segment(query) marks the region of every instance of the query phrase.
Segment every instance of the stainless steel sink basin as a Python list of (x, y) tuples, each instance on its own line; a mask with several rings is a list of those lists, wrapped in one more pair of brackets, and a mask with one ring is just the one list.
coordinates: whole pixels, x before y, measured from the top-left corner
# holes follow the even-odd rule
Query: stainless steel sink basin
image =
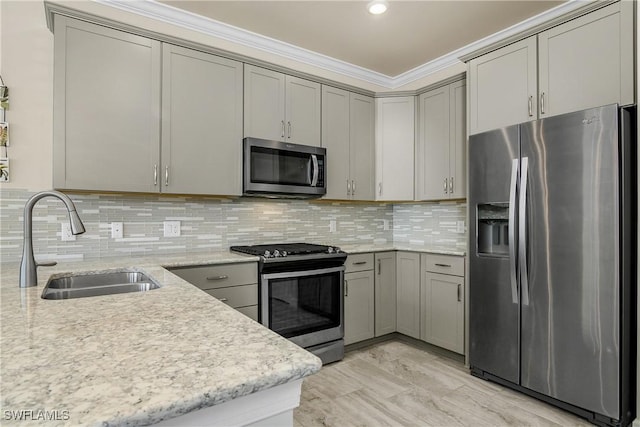
[(53, 278), (49, 280), (43, 291), (42, 298), (55, 300), (117, 294), (124, 293), (149, 291), (160, 287), (157, 282), (150, 278), (145, 273), (134, 271), (115, 271), (113, 272), (71, 275)]

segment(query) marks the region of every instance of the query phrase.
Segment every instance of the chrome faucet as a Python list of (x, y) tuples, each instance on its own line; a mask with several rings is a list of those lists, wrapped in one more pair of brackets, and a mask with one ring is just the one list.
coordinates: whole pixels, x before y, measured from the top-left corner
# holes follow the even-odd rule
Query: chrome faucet
[(68, 196), (60, 192), (51, 190), (53, 191), (43, 191), (35, 194), (26, 202), (24, 210), (24, 231), (23, 254), (20, 269), (19, 287), (23, 288), (37, 286), (37, 266), (52, 266), (56, 264), (55, 262), (49, 263), (37, 263), (34, 258), (32, 236), (32, 223), (33, 209), (36, 203), (41, 199), (48, 196), (56, 197), (62, 201), (68, 210), (72, 234), (77, 235), (85, 232), (85, 228), (76, 211), (75, 205)]

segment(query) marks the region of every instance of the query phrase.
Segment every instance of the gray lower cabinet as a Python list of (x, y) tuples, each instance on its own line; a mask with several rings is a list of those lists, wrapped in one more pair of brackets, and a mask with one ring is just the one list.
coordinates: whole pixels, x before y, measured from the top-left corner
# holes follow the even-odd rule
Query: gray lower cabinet
[(67, 189), (116, 191), (155, 192), (159, 189), (154, 183), (154, 169), (157, 177), (160, 157), (160, 128), (161, 42), (59, 15), (55, 15), (54, 64), (54, 110), (53, 181), (54, 188)]
[(408, 336), (419, 339), (420, 335), (420, 254), (411, 252), (405, 252), (399, 251), (396, 255), (397, 277), (396, 281), (397, 291), (397, 332), (401, 333)]
[(371, 253), (350, 254), (345, 262), (344, 312), (344, 336), (345, 344), (350, 344), (375, 337), (375, 294), (373, 265), (375, 256)]
[(396, 309), (397, 292), (396, 285), (396, 251), (390, 252), (375, 253), (375, 335), (376, 337), (392, 333), (396, 331), (397, 314)]
[(257, 265), (254, 261), (250, 263), (244, 263), (170, 268), (171, 272), (242, 313), (258, 322), (258, 304)]
[(421, 285), (421, 329), (420, 338), (425, 341), (460, 354), (464, 354), (464, 300), (465, 294), (464, 257), (427, 254), (422, 254), (421, 259), (423, 275)]
[(322, 146), (327, 148), (327, 192), (324, 198), (343, 200), (374, 200), (374, 102), (372, 98), (356, 94), (344, 90), (322, 85)]
[(200, 52), (168, 44), (163, 44), (162, 126), (162, 159), (161, 180), (162, 192), (192, 194), (242, 195), (242, 152), (243, 100), (243, 74), (242, 63)]

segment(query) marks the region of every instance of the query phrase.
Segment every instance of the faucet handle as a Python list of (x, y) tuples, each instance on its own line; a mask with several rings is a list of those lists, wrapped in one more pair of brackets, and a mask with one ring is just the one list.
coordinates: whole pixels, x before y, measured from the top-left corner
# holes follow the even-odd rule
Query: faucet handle
[(39, 267), (51, 267), (57, 265), (57, 262), (55, 261), (37, 262), (36, 260), (36, 266)]

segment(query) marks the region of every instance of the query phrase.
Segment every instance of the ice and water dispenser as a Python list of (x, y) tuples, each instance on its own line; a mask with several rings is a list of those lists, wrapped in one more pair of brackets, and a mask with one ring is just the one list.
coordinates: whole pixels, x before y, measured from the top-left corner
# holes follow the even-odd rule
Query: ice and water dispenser
[(509, 218), (509, 203), (487, 203), (477, 205), (477, 253), (481, 255), (503, 255), (508, 256), (509, 234), (508, 222)]

